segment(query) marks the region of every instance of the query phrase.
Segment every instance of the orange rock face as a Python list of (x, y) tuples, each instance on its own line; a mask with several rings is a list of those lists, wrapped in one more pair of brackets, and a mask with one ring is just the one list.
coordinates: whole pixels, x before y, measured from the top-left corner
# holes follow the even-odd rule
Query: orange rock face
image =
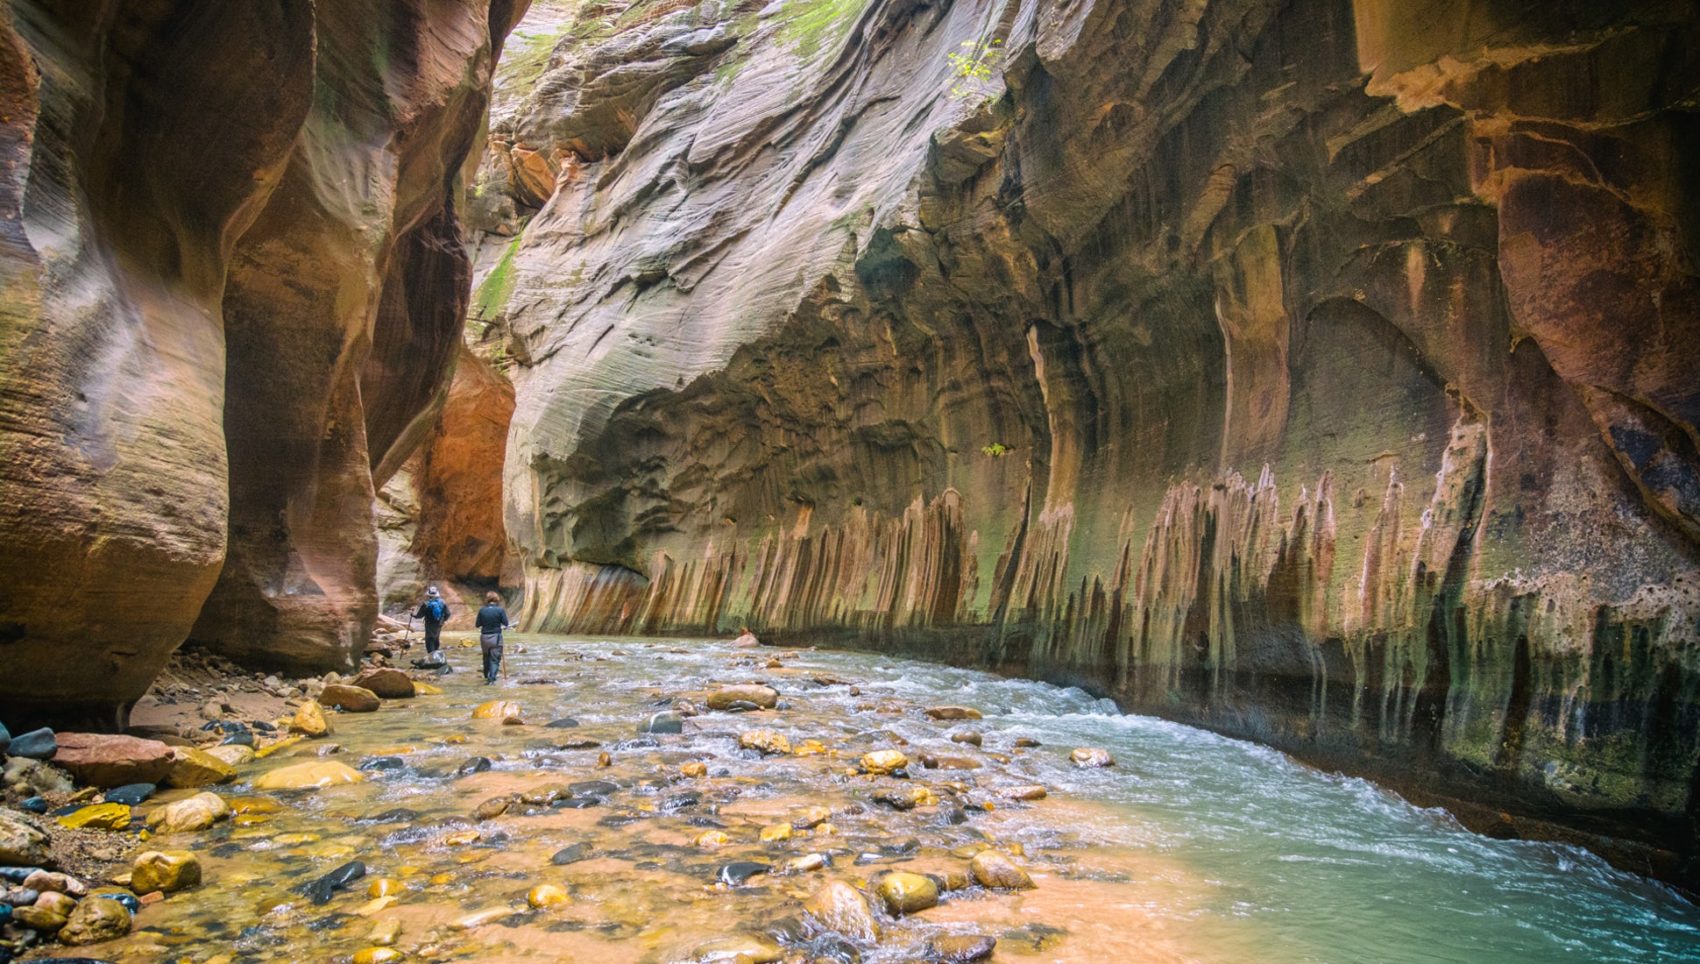
[(373, 481), (424, 435), (415, 423), (444, 391), (458, 341), (468, 272), (453, 205), (461, 162), (478, 140), (495, 53), (525, 4), (499, 0), (454, 6), (378, 1), (322, 5), (167, 3), (109, 18), (98, 5), (10, 4), (0, 18), (0, 154), (0, 216), (8, 239), (0, 254), (0, 604), (0, 636), (8, 654), (0, 700), (16, 711), (115, 722), (186, 635), (253, 662), (310, 667), (350, 666), (373, 621), (371, 498)]

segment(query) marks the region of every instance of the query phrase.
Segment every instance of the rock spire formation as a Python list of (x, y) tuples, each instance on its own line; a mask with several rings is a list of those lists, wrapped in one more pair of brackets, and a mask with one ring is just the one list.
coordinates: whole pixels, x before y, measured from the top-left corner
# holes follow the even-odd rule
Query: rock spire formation
[(1694, 882), (1700, 743), (1700, 403), (1696, 212), (1700, 28), (1691, 3), (1494, 5), (1463, 0), (1287, 2), (800, 0), (789, 3), (604, 3), (579, 6), (518, 100), (495, 121), (479, 188), (507, 240), (478, 290), (504, 332), (517, 397), (506, 453), (506, 525), (524, 566), (526, 620), (536, 629), (606, 633), (728, 633), (746, 622), (774, 638), (885, 647), (1087, 686), (1135, 708), (1261, 740), (1322, 763), (1376, 776), (1505, 832), (1583, 838), (1637, 868)]
[(252, 664), (351, 668), (375, 618), (373, 491), (430, 432), (454, 367), (471, 272), (458, 227), (464, 159), (478, 156), (494, 67), (504, 36), (525, 11), (525, 0), (440, 4), (414, 0), (77, 2), (17, 0), (0, 9), (0, 222), (6, 234), (0, 266), (0, 616), (0, 700), (12, 712), (118, 720), (186, 636)]

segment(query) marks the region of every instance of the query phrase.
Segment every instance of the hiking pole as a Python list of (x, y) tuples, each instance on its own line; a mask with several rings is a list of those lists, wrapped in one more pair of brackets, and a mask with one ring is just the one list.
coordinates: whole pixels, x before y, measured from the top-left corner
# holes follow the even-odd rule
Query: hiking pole
[(411, 646), (410, 638), (411, 630), (411, 624), (413, 617), (410, 613), (408, 619), (407, 626), (404, 635), (404, 640), (403, 647), (404, 651), (410, 650)]

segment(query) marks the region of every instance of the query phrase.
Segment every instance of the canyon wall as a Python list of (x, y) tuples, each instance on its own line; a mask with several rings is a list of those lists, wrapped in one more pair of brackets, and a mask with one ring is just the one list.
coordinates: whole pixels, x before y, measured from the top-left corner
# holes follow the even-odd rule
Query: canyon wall
[(493, 66), (525, 0), (301, 3), (280, 1), (160, 0), (142, 3), (17, 1), (0, 10), (0, 222), (6, 234), (0, 264), (0, 648), (0, 696), (11, 723), (32, 716), (93, 717), (115, 724), (186, 636), (254, 664), (313, 669), (352, 666), (376, 616), (372, 493), (428, 435), (454, 367), (471, 273), (457, 218), (465, 157), (478, 158)]
[(1694, 883), (1700, 734), (1700, 483), (1696, 203), (1700, 198), (1700, 29), (1691, 5), (1263, 0), (815, 0), (689, 4), (583, 4), (522, 100), (494, 124), (481, 182), (524, 224), (496, 290), (517, 400), (506, 453), (506, 525), (524, 564), (525, 618), (533, 629), (610, 633), (727, 633), (746, 623), (774, 641), (889, 648), (1081, 684), (1138, 709), (1254, 738), (1454, 805), (1500, 832), (1583, 838), (1641, 869)]

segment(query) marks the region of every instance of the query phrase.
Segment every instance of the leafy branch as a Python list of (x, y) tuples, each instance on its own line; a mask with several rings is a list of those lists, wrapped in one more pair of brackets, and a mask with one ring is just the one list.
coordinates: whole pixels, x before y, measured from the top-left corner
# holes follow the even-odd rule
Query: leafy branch
[(1002, 39), (995, 38), (989, 41), (966, 41), (960, 44), (960, 52), (952, 52), (946, 55), (956, 81), (950, 89), (952, 99), (967, 100), (990, 95), (993, 91), (992, 78), (994, 70), (1001, 65), (1004, 52)]

